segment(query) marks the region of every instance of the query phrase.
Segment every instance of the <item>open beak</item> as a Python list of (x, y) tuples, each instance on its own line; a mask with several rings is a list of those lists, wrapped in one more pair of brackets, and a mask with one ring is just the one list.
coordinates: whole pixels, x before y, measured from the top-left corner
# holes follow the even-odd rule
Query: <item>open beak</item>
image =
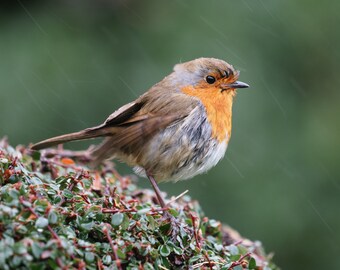
[(248, 88), (249, 86), (249, 85), (243, 82), (237, 81), (234, 82), (229, 84), (221, 84), (221, 88), (224, 90), (231, 89), (244, 88)]

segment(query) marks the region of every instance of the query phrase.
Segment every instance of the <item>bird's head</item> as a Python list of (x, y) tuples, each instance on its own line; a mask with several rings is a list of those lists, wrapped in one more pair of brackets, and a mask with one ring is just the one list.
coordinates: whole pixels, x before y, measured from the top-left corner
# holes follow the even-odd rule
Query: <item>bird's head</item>
[(226, 94), (234, 96), (235, 92), (235, 89), (242, 88), (246, 88), (250, 86), (245, 83), (238, 81), (239, 71), (235, 70), (233, 66), (222, 60), (217, 59), (213, 58), (199, 58), (194, 60), (187, 62), (175, 65), (174, 70), (173, 77), (175, 82), (180, 89), (190, 87), (198, 91), (202, 91), (219, 92), (225, 95)]
[(171, 76), (171, 80), (175, 83), (177, 89), (188, 97), (193, 98), (200, 101), (200, 102), (205, 109), (207, 117), (212, 129), (212, 137), (216, 138), (219, 142), (228, 141), (231, 135), (231, 122), (233, 99), (238, 88), (246, 88), (250, 86), (245, 83), (238, 81), (239, 71), (235, 70), (232, 65), (229, 64), (222, 60), (211, 58), (200, 58), (189, 62), (179, 64), (174, 67), (174, 72)]

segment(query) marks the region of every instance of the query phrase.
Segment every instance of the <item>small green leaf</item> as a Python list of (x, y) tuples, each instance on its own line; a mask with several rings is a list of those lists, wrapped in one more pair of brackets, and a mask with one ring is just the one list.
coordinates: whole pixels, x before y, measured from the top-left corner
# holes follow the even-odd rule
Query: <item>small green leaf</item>
[(55, 182), (59, 184), (61, 184), (66, 183), (69, 178), (68, 178), (64, 176), (59, 176), (59, 177), (55, 179)]
[(147, 207), (148, 208), (144, 208), (137, 211), (137, 214), (142, 215), (142, 214), (146, 214), (146, 213), (150, 212), (151, 208)]
[(160, 227), (160, 231), (163, 232), (161, 233), (165, 235), (170, 231), (171, 227), (171, 223), (167, 223), (165, 224), (161, 226)]
[(43, 183), (38, 177), (31, 177), (31, 179), (30, 180), (33, 185), (39, 185)]
[(18, 233), (23, 234), (27, 233), (28, 231), (27, 227), (23, 225), (19, 225), (16, 229)]
[(63, 191), (63, 195), (68, 199), (72, 199), (73, 198), (73, 194), (70, 190), (66, 189)]
[(198, 255), (194, 256), (189, 259), (189, 264), (191, 264), (197, 261), (202, 259), (203, 257), (203, 255), (199, 254), (201, 255)]
[(26, 207), (30, 207), (33, 205), (31, 203), (27, 201), (23, 201), (22, 204)]
[(116, 213), (112, 216), (111, 220), (111, 224), (114, 226), (118, 226), (123, 222), (124, 216), (122, 213)]
[(217, 249), (215, 250), (219, 252), (223, 250), (223, 245), (219, 244), (214, 244), (214, 248)]
[(155, 228), (155, 220), (151, 215), (149, 216), (148, 214), (147, 218), (149, 223), (148, 222), (148, 227), (152, 230), (156, 229)]
[(85, 230), (88, 231), (90, 231), (94, 225), (94, 222), (90, 221), (92, 222), (82, 223), (81, 222), (80, 227)]
[(42, 251), (42, 250), (39, 245), (35, 242), (33, 242), (31, 246), (32, 251), (33, 255), (36, 259), (39, 259), (41, 255)]
[(103, 255), (102, 261), (104, 265), (111, 265), (112, 259), (110, 255), (105, 255), (104, 257)]
[(211, 219), (210, 221), (209, 219), (209, 224), (211, 227), (216, 228), (221, 224), (220, 222), (213, 219)]
[(9, 194), (9, 196), (13, 199), (18, 199), (19, 195), (19, 192), (17, 190), (13, 189), (11, 189), (8, 194)]
[(179, 212), (175, 209), (174, 208), (170, 208), (168, 211), (172, 216), (177, 217), (179, 216)]
[(256, 269), (256, 260), (252, 257), (249, 262), (249, 264), (248, 268), (251, 269)]
[(117, 256), (121, 259), (126, 259), (126, 255), (122, 250), (118, 248), (116, 252), (117, 252)]
[(82, 179), (82, 181), (84, 185), (85, 189), (90, 189), (92, 184), (92, 181), (88, 179)]
[(19, 243), (15, 243), (13, 247), (14, 254), (15, 253), (21, 255), (26, 253), (27, 252), (27, 248), (26, 247), (22, 242), (17, 242)]
[(129, 228), (129, 224), (130, 222), (129, 217), (125, 214), (124, 213), (124, 218), (122, 224), (121, 222), (121, 227), (122, 231), (124, 231), (128, 229)]
[(181, 255), (183, 254), (183, 249), (179, 247), (173, 247), (173, 251), (176, 253), (174, 254)]
[(228, 248), (230, 252), (231, 255), (239, 255), (239, 250), (237, 246), (235, 245), (230, 245)]
[(7, 164), (9, 161), (7, 158), (0, 158), (0, 163)]
[(20, 178), (15, 174), (11, 175), (8, 179), (8, 181), (12, 184), (16, 183), (20, 181)]
[(52, 184), (49, 185), (53, 190), (58, 191), (59, 191), (59, 189), (58, 185)]
[(88, 263), (90, 263), (94, 261), (95, 260), (95, 256), (94, 253), (90, 252), (85, 252), (85, 261)]
[(236, 255), (232, 255), (230, 256), (230, 260), (236, 262), (234, 261), (238, 261), (240, 259), (241, 255), (238, 254)]
[(12, 266), (16, 267), (19, 266), (22, 262), (23, 258), (20, 256), (14, 256), (12, 260)]
[(62, 199), (61, 196), (57, 195), (56, 195), (53, 200), (54, 204), (59, 204), (60, 203)]
[(45, 227), (49, 224), (48, 219), (47, 219), (43, 217), (39, 217), (36, 221), (35, 223), (35, 227), (39, 228), (43, 228)]
[(249, 252), (248, 248), (240, 244), (238, 245), (237, 245), (239, 252), (239, 254), (244, 255), (248, 253)]
[(165, 257), (169, 256), (171, 252), (170, 248), (166, 245), (162, 245), (161, 247), (160, 245), (160, 252), (161, 256)]
[(33, 160), (39, 161), (40, 159), (41, 153), (38, 151), (34, 151), (33, 150), (32, 155)]
[(58, 220), (58, 216), (57, 215), (54, 211), (50, 211), (48, 217), (49, 223), (52, 224), (56, 224)]
[(143, 265), (143, 269), (146, 270), (154, 270), (155, 269), (151, 263), (147, 262)]

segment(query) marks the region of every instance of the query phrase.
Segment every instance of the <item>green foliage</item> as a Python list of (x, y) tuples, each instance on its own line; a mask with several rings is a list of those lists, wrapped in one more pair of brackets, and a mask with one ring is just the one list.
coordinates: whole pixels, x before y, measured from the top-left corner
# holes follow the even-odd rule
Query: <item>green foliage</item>
[(2, 141), (0, 151), (0, 262), (2, 269), (26, 268), (31, 269), (68, 269), (72, 268), (83, 269), (181, 269), (185, 268), (200, 269), (277, 269), (265, 255), (259, 243), (243, 239), (234, 231), (215, 220), (205, 217), (198, 204), (186, 197), (171, 203), (171, 207), (168, 212), (171, 219), (163, 217), (163, 210), (153, 203), (154, 193), (149, 190), (141, 190), (127, 177), (120, 176), (111, 164), (100, 171), (93, 171), (70, 160), (56, 156), (49, 159), (32, 154), (26, 149), (15, 150)]

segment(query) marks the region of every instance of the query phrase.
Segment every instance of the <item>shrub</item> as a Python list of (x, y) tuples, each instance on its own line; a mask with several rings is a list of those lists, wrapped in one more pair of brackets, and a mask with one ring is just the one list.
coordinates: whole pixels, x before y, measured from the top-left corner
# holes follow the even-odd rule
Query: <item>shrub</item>
[(58, 154), (40, 156), (37, 152), (33, 153), (21, 146), (14, 149), (3, 139), (0, 144), (0, 268), (5, 269), (157, 269), (263, 269), (268, 270), (277, 268), (270, 260), (270, 256), (266, 256), (259, 242), (253, 242), (243, 238), (235, 231), (216, 220), (205, 217), (198, 203), (185, 195), (171, 202), (168, 211), (170, 219), (163, 217), (164, 209), (160, 209), (156, 202), (154, 193), (150, 190), (139, 188), (130, 176), (121, 176), (114, 168), (114, 164), (110, 162), (97, 171), (93, 171), (70, 158), (62, 157)]

